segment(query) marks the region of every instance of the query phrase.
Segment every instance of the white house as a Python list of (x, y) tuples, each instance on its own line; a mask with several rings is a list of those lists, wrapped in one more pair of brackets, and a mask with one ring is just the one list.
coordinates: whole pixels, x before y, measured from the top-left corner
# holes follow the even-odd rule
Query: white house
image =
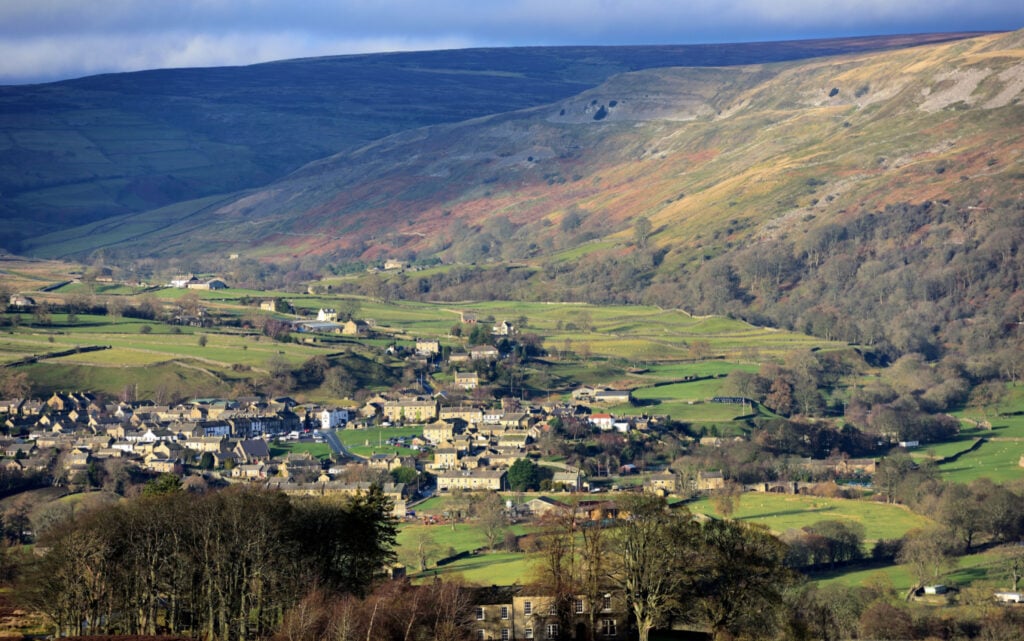
[(338, 314), (336, 310), (332, 308), (322, 308), (318, 310), (317, 321), (337, 322), (338, 318)]
[(333, 429), (337, 427), (344, 426), (349, 420), (349, 410), (345, 409), (324, 409), (317, 415), (322, 429)]
[(598, 428), (603, 431), (611, 431), (614, 427), (614, 419), (611, 414), (603, 413), (595, 413), (590, 416), (589, 422)]

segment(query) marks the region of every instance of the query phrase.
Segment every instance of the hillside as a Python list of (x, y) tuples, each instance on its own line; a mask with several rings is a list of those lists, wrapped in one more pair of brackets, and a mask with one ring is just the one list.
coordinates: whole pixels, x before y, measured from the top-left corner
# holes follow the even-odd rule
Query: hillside
[(1018, 32), (888, 52), (735, 67), (651, 69), (617, 75), (597, 87), (544, 106), (399, 133), (312, 163), (270, 186), (228, 198), (184, 204), (45, 237), (27, 246), (55, 256), (105, 247), (113, 256), (304, 257), (322, 266), (392, 257), (435, 258), (465, 266), (391, 281), (392, 295), (440, 299), (507, 298), (661, 304), (704, 313), (717, 312), (878, 347), (885, 355), (916, 351), (935, 357), (951, 346), (987, 349), (1016, 339), (1024, 302), (1019, 293), (1022, 268), (1021, 166), (1024, 76), (1024, 33)]
[(40, 85), (0, 87), (0, 217), (5, 225), (1, 246), (16, 251), (18, 240), (120, 214), (139, 212), (179, 202), (266, 184), (311, 161), (405, 130), (535, 106), (566, 98), (602, 82), (615, 73), (652, 67), (726, 65), (785, 60), (853, 51), (873, 50), (960, 38), (964, 33), (729, 45), (620, 47), (549, 47), (360, 55), (285, 61), (245, 67), (165, 70), (105, 75)]

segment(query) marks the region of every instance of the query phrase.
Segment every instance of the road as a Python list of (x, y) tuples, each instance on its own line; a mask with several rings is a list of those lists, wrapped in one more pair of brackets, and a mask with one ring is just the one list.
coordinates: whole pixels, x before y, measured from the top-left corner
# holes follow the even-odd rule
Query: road
[(344, 457), (352, 459), (361, 460), (362, 457), (357, 456), (348, 451), (341, 442), (334, 430), (321, 430), (319, 433), (323, 435), (325, 441), (329, 446), (334, 454), (340, 457)]

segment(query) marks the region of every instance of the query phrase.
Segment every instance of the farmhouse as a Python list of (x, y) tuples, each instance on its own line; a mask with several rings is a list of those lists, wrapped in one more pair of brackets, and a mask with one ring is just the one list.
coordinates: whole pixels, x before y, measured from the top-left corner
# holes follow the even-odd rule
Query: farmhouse
[(370, 333), (370, 325), (366, 321), (351, 319), (342, 325), (341, 335), (352, 336), (368, 336)]
[(32, 308), (36, 306), (36, 302), (33, 298), (19, 294), (14, 294), (9, 297), (8, 305), (12, 307), (24, 310)]
[(506, 472), (501, 470), (474, 469), (476, 470), (456, 470), (437, 473), (437, 486), (439, 491), (443, 492), (459, 488), (467, 490), (502, 490), (505, 486)]
[(611, 431), (614, 427), (614, 419), (611, 414), (603, 413), (595, 413), (590, 416), (589, 422), (602, 431)]
[(421, 356), (430, 357), (440, 353), (440, 343), (436, 340), (429, 340), (417, 339), (415, 346), (415, 350), (416, 354)]
[(678, 491), (678, 477), (670, 470), (665, 471), (652, 474), (649, 476), (644, 485), (644, 491), (664, 496), (673, 494)]
[(454, 384), (455, 386), (465, 390), (469, 390), (476, 389), (479, 384), (479, 378), (477, 372), (460, 372), (456, 371), (454, 375)]
[(472, 360), (493, 360), (499, 358), (499, 353), (496, 347), (490, 346), (477, 346), (472, 348), (471, 348), (469, 353)]
[[(622, 593), (617, 590), (608, 590), (594, 601), (582, 594), (571, 595), (561, 607), (554, 597), (540, 594), (518, 585), (471, 588), (472, 593), (474, 638), (483, 641), (512, 641), (520, 639), (572, 639), (576, 641), (599, 638), (614, 641), (625, 639), (628, 633), (626, 601)], [(591, 630), (592, 621), (597, 630)]]
[(198, 283), (199, 281), (192, 273), (185, 275), (178, 275), (172, 278), (169, 285), (174, 288), (187, 288), (190, 283)]
[(514, 329), (512, 325), (506, 321), (502, 321), (502, 322), (492, 327), (492, 334), (498, 336), (508, 336), (514, 333)]
[(722, 471), (700, 471), (697, 475), (697, 489), (700, 491), (711, 491), (725, 488), (725, 479)]
[(562, 485), (566, 490), (577, 491), (582, 487), (582, 472), (578, 469), (568, 469), (570, 470), (556, 471), (553, 476), (552, 483), (556, 486)]

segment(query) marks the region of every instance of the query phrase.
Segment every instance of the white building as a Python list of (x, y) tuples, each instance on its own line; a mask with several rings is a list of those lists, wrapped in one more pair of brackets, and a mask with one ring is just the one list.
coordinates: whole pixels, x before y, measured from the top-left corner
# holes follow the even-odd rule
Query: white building
[(346, 409), (323, 409), (318, 415), (320, 425), (322, 429), (333, 429), (337, 427), (344, 426), (349, 420), (349, 411)]

